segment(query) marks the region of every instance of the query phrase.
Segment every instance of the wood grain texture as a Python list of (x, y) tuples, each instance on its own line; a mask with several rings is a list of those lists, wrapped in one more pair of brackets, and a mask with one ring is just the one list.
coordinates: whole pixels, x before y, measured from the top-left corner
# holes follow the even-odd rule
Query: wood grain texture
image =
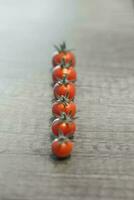
[[(58, 1), (46, 0), (34, 1), (26, 0), (14, 1), (2, 0), (0, 2), (0, 119), (0, 200), (81, 200), (134, 200), (134, 194), (134, 88), (134, 1), (128, 0), (90, 0)], [(75, 139), (75, 148), (71, 158), (63, 161), (54, 160), (51, 155), (50, 142), (50, 127), (49, 120), (51, 116), (51, 100), (53, 96), (51, 85), (51, 57), (53, 50), (51, 46), (64, 40), (68, 41), (68, 46), (76, 48), (78, 78), (77, 87), (77, 95), (76, 100), (78, 107), (77, 132)]]

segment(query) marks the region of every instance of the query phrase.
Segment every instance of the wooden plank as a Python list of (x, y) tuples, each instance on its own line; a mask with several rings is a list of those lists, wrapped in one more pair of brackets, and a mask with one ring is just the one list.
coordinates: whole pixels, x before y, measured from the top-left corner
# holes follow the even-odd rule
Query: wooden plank
[[(0, 104), (0, 200), (52, 200), (56, 199), (65, 200), (88, 199), (97, 200), (134, 200), (134, 133), (134, 72), (133, 68), (134, 60), (134, 27), (133, 2), (124, 0), (109, 0), (67, 1), (60, 0), (55, 2), (51, 0), (42, 1), (28, 1), (26, 0), (20, 1), (15, 0), (11, 2), (7, 1), (0, 1)], [(66, 39), (70, 47), (76, 47), (78, 80), (77, 85), (77, 95), (76, 100), (78, 107), (77, 132), (75, 138), (75, 148), (73, 154), (69, 159), (61, 161), (52, 158), (50, 144), (50, 134), (51, 100), (53, 97), (51, 85), (51, 63), (52, 45)]]
[(74, 154), (74, 157), (64, 162), (54, 161), (50, 159), (49, 155), (40, 157), (42, 156), (10, 155), (1, 155), (0, 159), (1, 167), (1, 181), (0, 198), (4, 197), (8, 199), (32, 199), (35, 195), (37, 200), (42, 199), (47, 195), (47, 199), (54, 199), (58, 196), (64, 199), (79, 199), (83, 197), (85, 199), (91, 198), (95, 199), (99, 198), (110, 199), (114, 198), (117, 199), (132, 199), (133, 195), (133, 186), (134, 182), (133, 177), (133, 168), (134, 162), (133, 158), (121, 157), (120, 158), (99, 156), (93, 158), (89, 156), (80, 156)]

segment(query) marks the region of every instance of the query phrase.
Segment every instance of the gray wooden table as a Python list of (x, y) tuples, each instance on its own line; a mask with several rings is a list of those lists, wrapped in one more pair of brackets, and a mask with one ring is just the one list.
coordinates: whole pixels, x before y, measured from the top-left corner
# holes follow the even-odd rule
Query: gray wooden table
[[(73, 0), (60, 0), (56, 1), (50, 0), (0, 0), (0, 200), (82, 200), (80, 199), (89, 200), (133, 200), (134, 198), (134, 2), (130, 0)], [(51, 78), (51, 57), (53, 50), (52, 46), (64, 40), (67, 41), (69, 47), (73, 47), (76, 49), (78, 78), (77, 87), (77, 96), (76, 100), (78, 107), (77, 133), (75, 139), (75, 148), (71, 158), (63, 161), (57, 161), (52, 159), (50, 145), (50, 131), (49, 120), (51, 116), (51, 101), (52, 97)]]

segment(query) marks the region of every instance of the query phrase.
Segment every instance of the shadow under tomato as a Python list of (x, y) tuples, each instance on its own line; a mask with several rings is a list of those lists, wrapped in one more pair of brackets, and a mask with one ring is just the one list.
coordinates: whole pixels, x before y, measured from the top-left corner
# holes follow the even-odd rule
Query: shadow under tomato
[(62, 158), (58, 158), (53, 154), (51, 152), (50, 157), (50, 159), (54, 161), (62, 161), (69, 160), (71, 157), (71, 155), (67, 156), (69, 157)]

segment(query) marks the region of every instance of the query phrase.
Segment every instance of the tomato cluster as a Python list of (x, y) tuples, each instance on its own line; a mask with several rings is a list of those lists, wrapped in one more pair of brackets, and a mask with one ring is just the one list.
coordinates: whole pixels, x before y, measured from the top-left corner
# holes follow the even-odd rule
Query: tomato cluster
[(74, 101), (75, 96), (76, 92), (75, 82), (77, 79), (77, 74), (75, 70), (75, 56), (71, 51), (66, 49), (66, 45), (64, 41), (60, 46), (60, 47), (55, 46), (57, 51), (56, 52), (53, 56), (52, 61), (53, 68), (52, 77), (54, 84), (53, 92), (55, 98), (54, 102), (52, 106), (52, 112), (55, 118), (53, 122), (52, 123), (51, 128), (52, 132), (55, 137), (53, 141), (51, 146), (53, 154), (58, 158), (65, 158), (71, 155), (71, 153), (73, 149), (74, 144), (72, 140), (76, 130), (76, 125), (74, 119), (75, 119), (76, 109), (76, 105)]

